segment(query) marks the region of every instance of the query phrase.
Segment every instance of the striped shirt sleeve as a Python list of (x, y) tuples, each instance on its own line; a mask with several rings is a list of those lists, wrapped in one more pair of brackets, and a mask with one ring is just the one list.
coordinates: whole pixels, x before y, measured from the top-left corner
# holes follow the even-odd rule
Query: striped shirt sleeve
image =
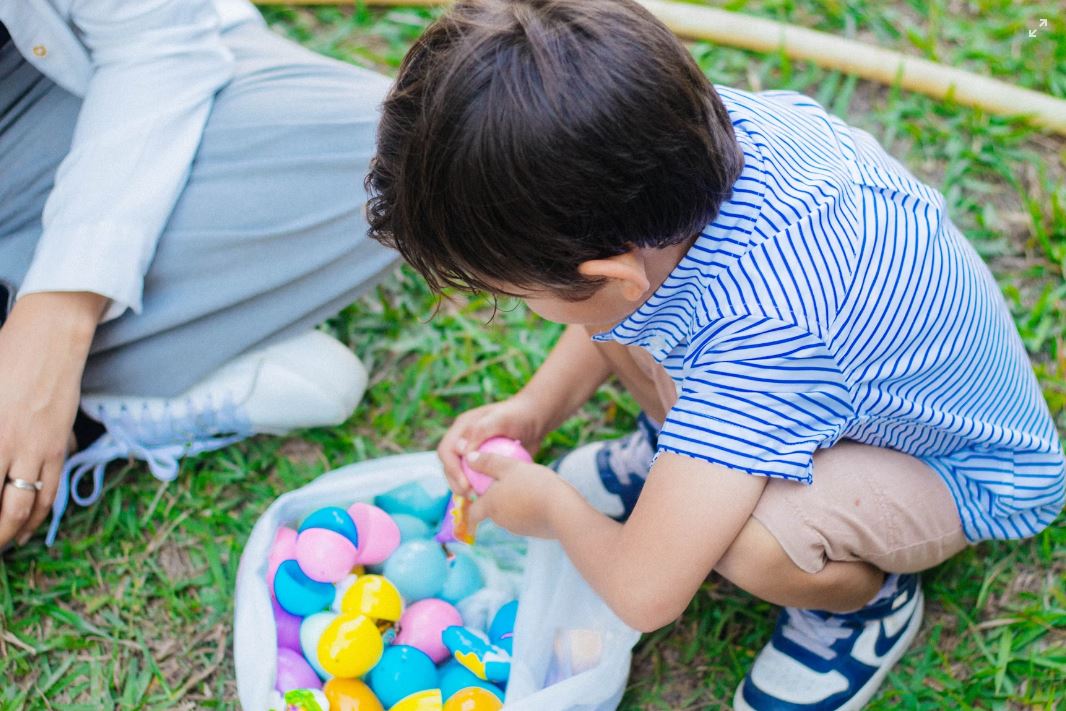
[(659, 437), (659, 451), (674, 452), (753, 474), (811, 483), (813, 452), (823, 443), (835, 441), (854, 412), (846, 380), (824, 341), (804, 328), (760, 315), (745, 314), (717, 320), (691, 339), (679, 401), (668, 415)]

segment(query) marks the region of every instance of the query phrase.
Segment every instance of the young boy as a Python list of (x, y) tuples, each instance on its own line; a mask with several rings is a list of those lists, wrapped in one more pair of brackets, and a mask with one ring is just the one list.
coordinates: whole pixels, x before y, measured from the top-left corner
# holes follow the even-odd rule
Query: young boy
[(486, 0), (460, 2), (415, 44), (386, 103), (369, 185), (372, 237), (397, 248), (434, 288), (450, 285), (518, 296), (542, 317), (570, 325), (538, 373), (517, 396), (461, 415), (438, 448), (453, 489), (468, 494), (457, 460), (489, 435), (511, 435), (533, 448), (614, 373), (645, 410), (639, 431), (625, 440), (580, 449), (560, 463), (561, 478), (545, 467), (471, 453), (473, 465), (497, 480), (471, 511), (518, 533), (558, 539), (591, 585), (628, 625), (651, 631), (678, 617), (712, 569), (760, 598), (786, 607), (772, 636), (733, 699), (737, 709), (857, 709), (869, 699), (919, 630), (923, 602), (917, 575), (979, 540), (1030, 537), (1052, 522), (1064, 502), (1064, 460), (1055, 429), (1005, 305), (990, 274), (945, 213), (943, 196), (914, 178), (867, 134), (846, 125), (804, 96), (789, 92), (754, 94), (710, 85), (672, 33), (631, 0)]

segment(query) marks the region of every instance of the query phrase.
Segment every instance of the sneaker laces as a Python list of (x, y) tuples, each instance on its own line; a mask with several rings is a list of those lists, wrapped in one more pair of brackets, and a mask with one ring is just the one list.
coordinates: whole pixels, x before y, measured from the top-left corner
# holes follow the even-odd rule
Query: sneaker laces
[[(114, 460), (134, 458), (146, 462), (152, 475), (162, 483), (176, 479), (182, 458), (223, 448), (252, 435), (251, 424), (238, 406), (228, 397), (216, 405), (210, 396), (200, 403), (187, 399), (178, 413), (168, 400), (159, 416), (153, 416), (146, 402), (138, 417), (123, 406), (115, 413), (108, 413), (101, 406), (93, 416), (107, 429), (95, 442), (67, 459), (61, 472), (46, 542), (47, 547), (53, 545), (64, 513), (71, 499), (81, 507), (92, 505), (101, 497), (106, 466)], [(92, 488), (87, 496), (78, 491), (81, 482), (88, 473), (92, 473)]]
[(827, 660), (833, 659), (836, 655), (831, 645), (850, 636), (853, 632), (842, 617), (814, 611), (785, 607), (785, 620), (781, 635), (793, 642)]
[(647, 423), (639, 421), (637, 430), (630, 435), (605, 443), (605, 456), (611, 469), (616, 475), (620, 484), (627, 488), (634, 480), (641, 481), (645, 479), (655, 454), (657, 428), (647, 419)]

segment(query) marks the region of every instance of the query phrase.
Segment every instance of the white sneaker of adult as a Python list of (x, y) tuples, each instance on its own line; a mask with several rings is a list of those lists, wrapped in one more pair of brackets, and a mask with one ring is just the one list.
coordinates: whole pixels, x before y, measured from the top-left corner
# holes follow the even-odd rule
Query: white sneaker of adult
[[(84, 392), (81, 402), (82, 411), (105, 426), (105, 433), (87, 448), (69, 457), (62, 472), (46, 543), (52, 545), (69, 498), (84, 507), (95, 502), (101, 495), (106, 464), (118, 459), (136, 458), (146, 462), (152, 475), (164, 482), (176, 478), (182, 457), (219, 449), (255, 434), (283, 434), (298, 428), (339, 425), (351, 415), (366, 390), (367, 372), (357, 357), (344, 345), (323, 332), (312, 331), (239, 356), (180, 395), (170, 398), (124, 396)], [(91, 471), (93, 480), (92, 492), (85, 496), (78, 492), (80, 480)]]

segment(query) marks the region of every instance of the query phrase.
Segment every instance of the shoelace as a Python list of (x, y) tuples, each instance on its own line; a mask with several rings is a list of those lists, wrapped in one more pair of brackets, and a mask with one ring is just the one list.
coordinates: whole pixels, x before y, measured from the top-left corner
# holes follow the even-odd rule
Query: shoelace
[(834, 643), (851, 635), (853, 630), (849, 629), (844, 620), (835, 615), (823, 616), (813, 611), (785, 607), (786, 620), (782, 630), (783, 636), (810, 651), (827, 660), (834, 658), (837, 654), (831, 648)]
[[(46, 541), (47, 546), (53, 545), (63, 516), (71, 500), (83, 507), (91, 505), (101, 497), (106, 466), (111, 462), (120, 459), (136, 458), (147, 463), (150, 472), (158, 481), (169, 482), (177, 477), (181, 458), (223, 448), (250, 436), (252, 432), (250, 423), (239, 408), (229, 400), (216, 405), (210, 398), (202, 403), (186, 402), (182, 413), (176, 416), (168, 404), (160, 417), (151, 417), (146, 406), (138, 418), (123, 407), (115, 416), (101, 410), (93, 415), (107, 430), (90, 446), (68, 458), (61, 473)], [(92, 472), (92, 489), (88, 496), (82, 496), (78, 490), (81, 479)]]
[(624, 486), (628, 486), (634, 479), (643, 480), (646, 476), (655, 453), (655, 449), (647, 433), (639, 426), (636, 432), (607, 444), (609, 448), (608, 455), (612, 470), (618, 475), (619, 482)]

